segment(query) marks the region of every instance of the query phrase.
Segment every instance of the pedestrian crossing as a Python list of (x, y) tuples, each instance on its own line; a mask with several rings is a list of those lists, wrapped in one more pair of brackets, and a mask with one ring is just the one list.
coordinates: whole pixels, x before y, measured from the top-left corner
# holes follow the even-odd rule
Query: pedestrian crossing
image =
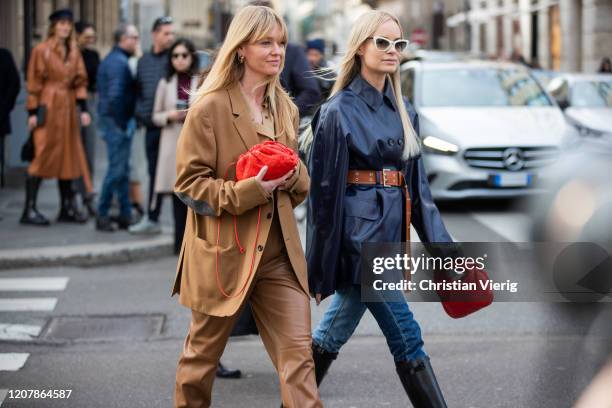
[[(9, 277), (0, 279), (0, 342), (30, 342), (38, 338), (44, 326), (31, 323), (28, 313), (53, 312), (57, 306), (58, 298), (49, 296), (28, 296), (38, 292), (60, 292), (65, 290), (69, 281), (69, 277)], [(0, 372), (17, 372), (26, 365), (30, 354), (25, 352), (11, 353), (0, 353)], [(0, 405), (1, 407), (8, 393), (8, 389), (0, 389)]]

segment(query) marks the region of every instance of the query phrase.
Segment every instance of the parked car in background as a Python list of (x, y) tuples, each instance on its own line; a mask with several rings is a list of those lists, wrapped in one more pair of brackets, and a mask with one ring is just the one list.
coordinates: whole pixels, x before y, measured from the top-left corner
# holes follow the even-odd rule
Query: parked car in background
[(479, 59), (484, 59), (484, 55), (475, 55), (467, 52), (459, 51), (446, 51), (434, 50), (414, 49), (409, 46), (406, 56), (408, 60), (415, 60), (435, 62), (446, 62), (461, 61)]
[(532, 69), (531, 72), (532, 76), (538, 81), (542, 88), (546, 89), (548, 85), (552, 80), (560, 75), (560, 73), (556, 71), (537, 69)]
[(552, 80), (547, 87), (550, 94), (555, 98), (571, 124), (579, 131), (582, 136), (591, 137), (601, 137), (605, 135), (612, 135), (612, 74), (564, 74)]
[(562, 112), (524, 66), (511, 63), (487, 61), (467, 61), (445, 62), (411, 61), (401, 66), (403, 88), (419, 114), (420, 132), (422, 140), (424, 162), (433, 196), (438, 200), (473, 198), (513, 197), (544, 192), (538, 180), (545, 176), (545, 168), (557, 160), (564, 142), (576, 137), (576, 132), (565, 120)]

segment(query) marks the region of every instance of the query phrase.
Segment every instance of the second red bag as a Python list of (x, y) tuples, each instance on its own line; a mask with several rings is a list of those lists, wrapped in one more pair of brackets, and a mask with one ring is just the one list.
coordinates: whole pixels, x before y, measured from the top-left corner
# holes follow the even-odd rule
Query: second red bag
[[(462, 283), (473, 283), (477, 286), (477, 291), (449, 290), (441, 290), (437, 292), (439, 296), (445, 311), (451, 318), (461, 318), (473, 313), (491, 304), (494, 298), (493, 291), (489, 289), (483, 289), (479, 282), (485, 282), (489, 280), (488, 274), (484, 269), (474, 268), (465, 272), (464, 276), (460, 279)], [(444, 273), (440, 272), (436, 272), (436, 281), (440, 282), (444, 280)]]

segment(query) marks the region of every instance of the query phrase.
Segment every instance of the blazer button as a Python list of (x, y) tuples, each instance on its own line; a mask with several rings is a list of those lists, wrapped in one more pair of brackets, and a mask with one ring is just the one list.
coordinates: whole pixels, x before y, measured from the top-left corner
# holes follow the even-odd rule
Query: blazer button
[(399, 146), (403, 145), (404, 142), (403, 139), (401, 139), (401, 138), (397, 140), (398, 145), (401, 145)]
[(263, 247), (262, 245), (258, 245), (257, 249), (258, 249), (259, 252), (262, 252), (264, 248)]
[(388, 142), (389, 146), (394, 146), (395, 142), (395, 140), (393, 139), (389, 139)]
[(268, 213), (267, 215), (267, 219), (271, 219), (272, 217), (272, 213)]

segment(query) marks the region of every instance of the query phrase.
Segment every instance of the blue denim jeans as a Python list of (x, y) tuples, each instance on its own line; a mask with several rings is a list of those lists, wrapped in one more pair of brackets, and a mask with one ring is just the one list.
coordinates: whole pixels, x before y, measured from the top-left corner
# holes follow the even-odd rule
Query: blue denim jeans
[(98, 207), (98, 213), (100, 217), (108, 217), (110, 208), (112, 203), (113, 196), (116, 195), (120, 205), (120, 214), (122, 217), (129, 218), (131, 214), (131, 206), (129, 196), (129, 162), (131, 146), (131, 133), (129, 129), (124, 130), (117, 126), (114, 120), (108, 117), (100, 116), (99, 121), (99, 125), (102, 137), (107, 146), (108, 166), (101, 190)]
[(349, 340), (366, 310), (370, 310), (386, 338), (389, 349), (396, 362), (404, 361), (427, 356), (424, 351), (420, 328), (413, 316), (406, 301), (390, 302), (361, 302), (361, 291), (359, 286), (352, 286), (347, 288), (337, 290), (333, 297), (330, 305), (318, 325), (313, 332), (313, 343), (321, 347), (326, 351), (332, 353), (337, 353), (344, 344)]

